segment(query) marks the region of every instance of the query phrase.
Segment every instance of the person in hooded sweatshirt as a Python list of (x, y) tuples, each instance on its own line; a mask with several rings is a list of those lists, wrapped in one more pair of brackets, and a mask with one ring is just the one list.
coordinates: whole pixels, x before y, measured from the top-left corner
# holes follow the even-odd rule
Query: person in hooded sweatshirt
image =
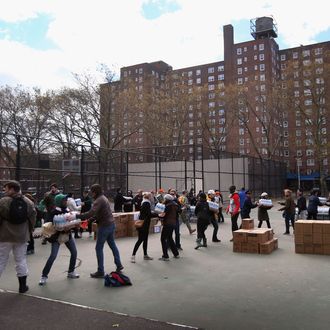
[(143, 243), (143, 246), (144, 260), (153, 260), (153, 258), (149, 256), (147, 251), (148, 245), (148, 241), (149, 229), (152, 217), (157, 217), (157, 214), (151, 211), (151, 204), (150, 199), (152, 194), (148, 192), (144, 192), (143, 195), (143, 199), (141, 204), (141, 208), (139, 218), (139, 220), (143, 220), (143, 224), (141, 228), (137, 228), (138, 234), (138, 239), (134, 247), (133, 252), (131, 258), (131, 262), (134, 263), (136, 262), (135, 257), (138, 250), (141, 244)]
[[(62, 194), (57, 194), (53, 200), (50, 196), (46, 196), (44, 200), (47, 212), (46, 222), (53, 222), (55, 215), (63, 214), (68, 213), (67, 204), (67, 196)], [(46, 284), (48, 277), (50, 271), (57, 256), (60, 247), (60, 243), (58, 241), (58, 237), (61, 232), (58, 232), (50, 238), (51, 246), (51, 253), (42, 271), (42, 274), (39, 283), (42, 286)], [(67, 233), (68, 237), (68, 241), (64, 243), (70, 252), (70, 258), (68, 272), (67, 277), (71, 279), (75, 279), (79, 278), (79, 274), (75, 273), (75, 268), (77, 257), (77, 251), (75, 241), (72, 236), (71, 229)]]

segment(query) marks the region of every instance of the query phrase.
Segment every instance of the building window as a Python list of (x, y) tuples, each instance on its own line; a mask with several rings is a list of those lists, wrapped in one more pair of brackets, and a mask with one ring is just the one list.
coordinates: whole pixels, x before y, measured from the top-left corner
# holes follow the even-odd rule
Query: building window
[(237, 65), (241, 65), (242, 63), (242, 58), (238, 58), (237, 61)]
[(196, 74), (197, 76), (201, 75), (201, 70), (199, 69), (196, 70)]
[(259, 69), (261, 70), (259, 71), (264, 71), (265, 69), (265, 64), (260, 64)]
[(237, 85), (242, 85), (243, 83), (243, 78), (238, 78), (237, 83), (239, 84)]
[(222, 65), (220, 66), (218, 66), (218, 71), (220, 72), (224, 71), (224, 66)]
[(197, 78), (196, 80), (196, 84), (201, 84), (201, 78)]
[(224, 74), (220, 74), (219, 76), (218, 74), (218, 80), (224, 80)]
[(299, 52), (293, 52), (293, 59), (298, 59), (299, 54), (297, 53)]
[(317, 48), (314, 50), (314, 54), (317, 55), (321, 55), (323, 51), (323, 49), (321, 48)]
[(260, 77), (260, 81), (265, 81), (265, 74), (261, 74)]
[(307, 166), (314, 166), (315, 164), (314, 159), (307, 159)]
[(188, 77), (190, 77), (194, 74), (193, 73), (192, 71), (188, 71)]
[(208, 82), (214, 82), (215, 78), (214, 80), (214, 76), (209, 76), (208, 78)]
[(237, 70), (237, 74), (240, 74), (238, 75), (242, 74), (242, 68), (238, 68)]
[(188, 85), (192, 85), (193, 83), (193, 79), (189, 79), (188, 81)]
[(143, 68), (139, 68), (139, 74), (143, 74)]
[(264, 49), (264, 44), (262, 43), (260, 44), (259, 45), (259, 51), (263, 51)]
[(282, 61), (285, 61), (286, 59), (286, 55), (284, 54), (283, 53), (280, 57), (281, 62)]
[(209, 85), (208, 88), (209, 92), (210, 91), (215, 89), (215, 85), (211, 84), (213, 85)]
[(259, 55), (259, 59), (260, 61), (264, 61), (264, 54), (262, 53), (260, 54)]
[(303, 57), (307, 57), (310, 56), (310, 50), (304, 50), (302, 53)]
[(210, 67), (209, 69), (208, 67), (208, 73), (214, 73), (214, 67)]
[(237, 48), (237, 55), (241, 55), (242, 53), (242, 49), (241, 48)]

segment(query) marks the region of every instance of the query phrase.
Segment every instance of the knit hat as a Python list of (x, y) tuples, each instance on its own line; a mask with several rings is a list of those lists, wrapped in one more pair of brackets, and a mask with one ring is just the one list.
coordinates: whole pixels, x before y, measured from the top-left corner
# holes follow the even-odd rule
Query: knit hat
[(165, 200), (169, 201), (173, 201), (173, 199), (174, 199), (172, 195), (168, 194), (167, 193), (164, 197)]
[(57, 194), (55, 197), (54, 201), (56, 206), (58, 207), (62, 207), (63, 206), (62, 203), (65, 199), (66, 201), (68, 197), (66, 196), (68, 195), (61, 194)]

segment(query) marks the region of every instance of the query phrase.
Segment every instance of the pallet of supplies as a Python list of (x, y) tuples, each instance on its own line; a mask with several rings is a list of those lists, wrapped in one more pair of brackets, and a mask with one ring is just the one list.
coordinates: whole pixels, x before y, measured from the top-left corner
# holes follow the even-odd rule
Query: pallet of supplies
[(274, 250), (278, 248), (278, 242), (277, 238), (274, 238), (273, 229), (257, 228), (259, 229), (240, 229), (233, 232), (233, 252), (245, 253), (266, 254), (271, 254)]
[(299, 254), (313, 254), (330, 255), (330, 221), (320, 220), (299, 220), (295, 222), (294, 240), (295, 242), (295, 252)]

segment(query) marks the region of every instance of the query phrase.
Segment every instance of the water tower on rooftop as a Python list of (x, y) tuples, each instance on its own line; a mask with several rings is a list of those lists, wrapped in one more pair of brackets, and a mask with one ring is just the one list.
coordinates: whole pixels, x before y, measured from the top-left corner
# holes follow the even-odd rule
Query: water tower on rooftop
[(275, 21), (273, 17), (268, 17), (264, 16), (264, 17), (255, 18), (250, 20), (250, 30), (251, 34), (255, 40), (269, 38), (275, 38), (278, 36), (277, 33), (277, 26)]

